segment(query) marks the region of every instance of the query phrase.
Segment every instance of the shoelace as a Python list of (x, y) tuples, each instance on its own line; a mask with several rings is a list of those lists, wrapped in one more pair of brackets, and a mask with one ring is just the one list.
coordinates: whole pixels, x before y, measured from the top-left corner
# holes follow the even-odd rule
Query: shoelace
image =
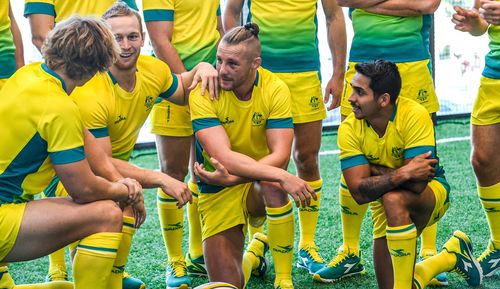
[(487, 250), (486, 250), (478, 257), (478, 261), (481, 261), (487, 258), (493, 253), (494, 253), (495, 250), (491, 250), (490, 246), (489, 248), (488, 246)]
[(180, 261), (175, 261), (171, 262), (169, 266), (171, 267), (173, 272), (176, 277), (181, 277), (186, 275), (186, 266), (184, 261), (178, 260)]
[(305, 251), (306, 251), (310, 258), (311, 257), (315, 262), (319, 263), (323, 263), (324, 262), (323, 258), (319, 255), (317, 246), (307, 246), (301, 249)]
[(50, 272), (49, 271), (48, 277), (52, 280), (54, 280), (54, 278), (62, 279), (67, 280), (67, 272), (64, 270), (63, 270), (57, 266), (56, 269), (55, 269)]
[(333, 267), (342, 262), (349, 257), (349, 254), (345, 252), (341, 252), (343, 253), (340, 253), (332, 260), (327, 264), (327, 267)]

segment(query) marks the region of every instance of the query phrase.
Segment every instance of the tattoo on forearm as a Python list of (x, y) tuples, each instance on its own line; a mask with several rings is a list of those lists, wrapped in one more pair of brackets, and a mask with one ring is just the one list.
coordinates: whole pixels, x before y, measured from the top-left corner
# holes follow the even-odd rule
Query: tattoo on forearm
[(379, 176), (374, 176), (364, 179), (359, 186), (359, 191), (366, 197), (371, 201), (375, 200), (382, 196), (385, 193), (397, 187), (393, 180), (393, 173), (392, 172)]

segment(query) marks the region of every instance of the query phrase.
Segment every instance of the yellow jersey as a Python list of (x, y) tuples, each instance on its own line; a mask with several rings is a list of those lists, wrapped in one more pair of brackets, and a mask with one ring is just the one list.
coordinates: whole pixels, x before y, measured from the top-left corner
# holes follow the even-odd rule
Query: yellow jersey
[(11, 24), (9, 14), (9, 0), (0, 0), (0, 79), (9, 78), (16, 71), (15, 52), (15, 47), (11, 30)]
[[(76, 1), (60, 0), (25, 0), (24, 16), (26, 17), (32, 14), (43, 14), (50, 15), (55, 17), (55, 22), (57, 23), (70, 17), (75, 14), (86, 16), (92, 15), (98, 17), (99, 17), (110, 7), (117, 1), (115, 0), (80, 0)], [(138, 10), (135, 0), (123, 0), (127, 5), (133, 9)]]
[(65, 83), (62, 78), (44, 64), (40, 63), (33, 63), (18, 70), (6, 83), (0, 94), (0, 116), (0, 134), (4, 142), (0, 147), (0, 203), (12, 203), (25, 202), (33, 199), (33, 195), (40, 193), (48, 185), (55, 174), (53, 165), (65, 164), (80, 161), (85, 158), (83, 147), (83, 128), (78, 108), (66, 91)]
[(80, 110), (84, 126), (90, 130), (96, 138), (109, 136), (111, 141), (113, 157), (128, 160), (132, 152), (141, 128), (146, 120), (154, 104), (159, 97), (166, 99), (174, 93), (178, 86), (178, 79), (170, 70), (168, 66), (160, 60), (150, 56), (140, 55), (137, 63), (136, 82), (133, 91), (128, 92), (121, 88), (113, 76), (111, 72), (99, 73), (83, 86), (75, 89), (71, 96)]
[[(221, 90), (218, 100), (211, 101), (208, 96), (202, 96), (199, 86), (191, 92), (189, 101), (194, 132), (207, 128), (221, 125), (225, 130), (229, 138), (232, 150), (258, 160), (269, 154), (269, 150), (267, 145), (266, 130), (277, 128), (293, 128), (291, 109), (291, 96), (286, 84), (271, 72), (262, 68), (258, 68), (251, 98), (246, 101), (239, 100), (232, 91)], [(196, 158), (199, 163), (203, 163), (207, 169), (214, 169), (210, 162), (210, 158), (197, 141), (196, 146)], [(201, 193), (221, 191), (222, 187), (213, 186), (201, 182), (199, 185)]]
[(199, 62), (208, 62), (215, 65), (216, 53), (216, 46), (219, 39), (220, 35), (217, 29), (217, 16), (220, 16), (220, 0), (206, 0), (202, 1), (196, 0), (143, 0), (144, 22), (161, 21), (170, 21), (174, 22), (171, 42), (178, 54), (186, 69), (190, 70), (196, 66)]

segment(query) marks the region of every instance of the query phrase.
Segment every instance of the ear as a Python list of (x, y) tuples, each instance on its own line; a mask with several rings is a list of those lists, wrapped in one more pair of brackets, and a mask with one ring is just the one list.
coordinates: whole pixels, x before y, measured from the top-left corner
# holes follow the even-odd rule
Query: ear
[(390, 95), (387, 93), (385, 93), (378, 98), (378, 102), (381, 107), (388, 107), (386, 106), (390, 105)]
[(141, 47), (144, 47), (145, 40), (146, 34), (146, 32), (142, 32), (142, 34)]
[(252, 69), (258, 69), (259, 66), (260, 68), (262, 61), (262, 60), (260, 56), (255, 58), (254, 59), (252, 62)]

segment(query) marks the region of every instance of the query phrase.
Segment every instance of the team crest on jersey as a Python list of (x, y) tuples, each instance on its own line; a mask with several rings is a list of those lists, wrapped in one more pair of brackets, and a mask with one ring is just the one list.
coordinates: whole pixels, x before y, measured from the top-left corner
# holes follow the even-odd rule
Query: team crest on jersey
[(229, 118), (230, 117), (226, 117), (222, 122), (221, 120), (221, 124), (224, 125), (234, 123), (234, 120)]
[(262, 114), (258, 112), (254, 112), (253, 116), (252, 117), (252, 122), (253, 126), (259, 126), (263, 124), (263, 116)]
[(426, 102), (428, 99), (428, 91), (425, 89), (420, 89), (418, 93), (417, 100), (421, 103)]
[(146, 110), (150, 110), (154, 103), (154, 100), (152, 96), (146, 96), (145, 100), (144, 105), (146, 108)]
[(316, 96), (312, 96), (310, 99), (309, 105), (311, 106), (312, 110), (317, 110), (319, 107), (319, 98)]
[(403, 157), (403, 149), (400, 147), (393, 147), (391, 153), (392, 156), (396, 159), (402, 159)]

